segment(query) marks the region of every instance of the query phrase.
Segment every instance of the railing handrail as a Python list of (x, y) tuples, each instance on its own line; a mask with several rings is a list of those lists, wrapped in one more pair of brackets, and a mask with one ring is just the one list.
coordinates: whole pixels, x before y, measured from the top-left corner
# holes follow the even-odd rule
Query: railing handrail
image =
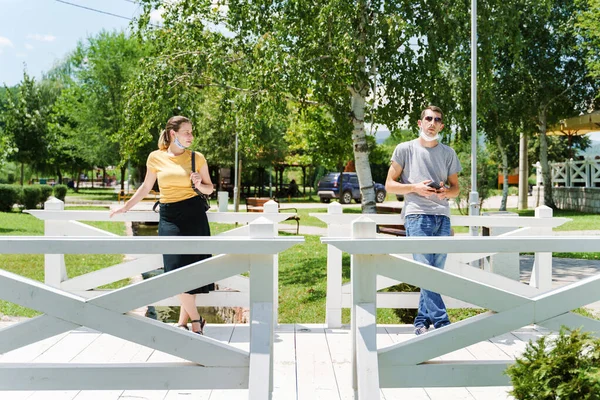
[[(123, 214), (117, 214), (111, 217), (109, 211), (95, 210), (25, 210), (23, 211), (41, 220), (49, 220), (66, 221), (70, 220), (81, 221), (102, 221), (125, 222), (159, 222), (159, 214), (152, 211), (137, 211), (133, 210)], [(274, 222), (280, 222), (295, 214), (285, 213), (270, 212), (267, 211), (263, 213), (229, 212), (207, 212), (208, 221), (222, 223), (248, 223), (253, 221), (260, 217), (264, 217)]]
[[(537, 227), (554, 228), (560, 226), (567, 222), (572, 221), (570, 218), (558, 217), (548, 218), (532, 217), (510, 216), (460, 216), (452, 215), (450, 218), (452, 226), (474, 226), (497, 227)], [(328, 224), (338, 224), (349, 225), (355, 220), (363, 216), (367, 216), (373, 220), (376, 224), (402, 224), (404, 220), (399, 214), (337, 214), (315, 213), (309, 213), (310, 216), (315, 217)]]

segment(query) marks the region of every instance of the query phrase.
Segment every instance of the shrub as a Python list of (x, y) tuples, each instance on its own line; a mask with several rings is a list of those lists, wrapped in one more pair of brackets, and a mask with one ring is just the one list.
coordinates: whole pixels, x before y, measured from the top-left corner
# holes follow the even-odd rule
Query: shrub
[(13, 207), (15, 203), (19, 203), (21, 196), (21, 188), (18, 186), (8, 185), (4, 184), (0, 184), (0, 212), (11, 212)]
[(23, 187), (22, 198), (21, 202), (25, 207), (27, 209), (35, 209), (40, 202), (42, 193), (38, 185), (34, 186), (27, 186)]
[(546, 336), (541, 338), (535, 343), (530, 342), (525, 351), (506, 372), (512, 380), (513, 389), (510, 394), (519, 400), (600, 400), (600, 339), (592, 337), (590, 333), (582, 333), (579, 329), (572, 331), (562, 326), (558, 337), (554, 340), (548, 340)]
[(53, 187), (49, 185), (39, 185), (41, 192), (40, 202), (44, 204), (53, 193)]
[(64, 202), (65, 201), (65, 197), (68, 189), (66, 185), (58, 184), (54, 186), (54, 196)]

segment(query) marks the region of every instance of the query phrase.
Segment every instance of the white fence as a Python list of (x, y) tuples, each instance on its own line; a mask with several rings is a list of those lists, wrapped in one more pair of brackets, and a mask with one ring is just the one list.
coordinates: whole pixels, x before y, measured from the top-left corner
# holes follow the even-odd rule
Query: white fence
[[(504, 281), (519, 280), (519, 254), (514, 252), (499, 254), (487, 252), (450, 252), (447, 259), (445, 269), (451, 272), (466, 274), (472, 279), (491, 284)], [(478, 226), (489, 227), (491, 232), (501, 231), (500, 237), (533, 237), (552, 234), (552, 228), (563, 224), (570, 220), (566, 218), (553, 218), (551, 208), (543, 206), (536, 208), (535, 217), (523, 217), (502, 215), (473, 217), (469, 216), (451, 216), (451, 226)], [(350, 308), (352, 303), (350, 282), (342, 284), (342, 251), (335, 246), (328, 244), (327, 273), (326, 323), (329, 328), (342, 327), (341, 313), (343, 308)], [(342, 214), (341, 206), (335, 202), (328, 206), (328, 214), (310, 213), (328, 224), (327, 237), (349, 237), (351, 232), (351, 223), (359, 217), (355, 214)], [(552, 271), (552, 254), (537, 252), (531, 277), (531, 286), (544, 290), (551, 289)], [(419, 293), (377, 292), (377, 306), (381, 308), (418, 308)], [(369, 218), (377, 224), (391, 225), (404, 223), (400, 215), (386, 214), (370, 214)], [(478, 307), (455, 298), (443, 296), (444, 300), (449, 308)], [(376, 285), (378, 291), (402, 282), (378, 275)], [(479, 269), (469, 266), (475, 263), (484, 267)], [(527, 289), (520, 289), (528, 294)], [(412, 258), (410, 254), (404, 256)]]
[[(572, 187), (576, 186), (585, 187), (596, 187), (600, 186), (600, 160), (588, 158), (584, 160), (570, 160), (563, 162), (550, 164), (551, 170), (552, 184), (561, 187)], [(541, 166), (540, 161), (534, 165), (536, 169), (536, 178), (537, 186), (543, 185)]]
[[(357, 392), (357, 399), (380, 399), (380, 388), (401, 387), (505, 386), (510, 384), (509, 379), (503, 372), (512, 361), (428, 361), (440, 356), (530, 324), (537, 324), (556, 331), (563, 325), (573, 328), (579, 326), (600, 336), (600, 321), (589, 319), (569, 312), (574, 309), (600, 300), (600, 275), (596, 276), (553, 290), (545, 288), (547, 280), (543, 275), (550, 271), (551, 252), (592, 252), (600, 249), (600, 238), (543, 236), (521, 237), (430, 237), (382, 238), (376, 236), (376, 223), (369, 215), (352, 222), (352, 237), (322, 238), (323, 242), (351, 255), (351, 287), (352, 309), (351, 313), (353, 386)], [(490, 311), (400, 343), (378, 350), (376, 340), (376, 309), (379, 305), (378, 276), (422, 287), (465, 302), (478, 305)], [(465, 265), (460, 271), (443, 270), (420, 263), (398, 253), (409, 253), (433, 248), (440, 253), (464, 253), (480, 259), (481, 254), (523, 252), (534, 252), (541, 255), (536, 261), (537, 285), (531, 286)], [(479, 225), (484, 221), (474, 221)]]
[[(0, 331), (0, 353), (4, 353), (81, 326), (85, 326), (190, 361), (186, 363), (121, 364), (64, 364), (0, 363), (0, 386), (3, 390), (134, 389), (214, 389), (249, 388), (249, 399), (270, 399), (273, 385), (273, 330), (276, 323), (277, 275), (277, 254), (304, 240), (300, 237), (276, 237), (276, 225), (265, 216), (276, 220), (288, 218), (285, 214), (266, 214), (248, 215), (249, 226), (229, 234), (210, 237), (122, 237), (112, 235), (73, 220), (108, 220), (108, 212), (47, 210), (31, 211), (46, 220), (46, 237), (6, 236), (0, 240), (0, 254), (46, 254), (46, 285), (0, 269), (0, 298), (42, 312), (41, 316), (11, 326)], [(244, 351), (217, 341), (150, 319), (127, 313), (131, 310), (160, 301), (200, 286), (237, 277), (248, 270), (248, 303), (250, 310), (250, 352)], [(155, 264), (131, 263), (111, 267), (70, 281), (66, 276), (63, 254), (122, 254), (126, 253), (157, 255), (164, 254), (216, 254), (210, 258), (162, 275), (107, 292), (88, 289), (155, 268)], [(130, 212), (113, 219), (153, 221), (157, 214)], [(242, 222), (246, 214), (209, 215), (209, 219)], [(60, 203), (53, 204), (60, 209)]]
[[(68, 277), (63, 254), (45, 254), (45, 280), (46, 284), (85, 298), (94, 297), (111, 291), (108, 289), (97, 289), (104, 285), (163, 267), (162, 254), (137, 254), (134, 260), (125, 262), (77, 277)], [(82, 211), (64, 210), (64, 202), (54, 198), (45, 203), (45, 210), (26, 210), (32, 215), (44, 221), (44, 232), (46, 236), (60, 236), (71, 237), (92, 236), (109, 238), (119, 236), (83, 223), (82, 221), (158, 222), (159, 214), (152, 211), (133, 211), (110, 218), (106, 211)], [(241, 275), (226, 278), (216, 282), (219, 287), (227, 290), (218, 290), (205, 294), (197, 295), (197, 304), (203, 306), (238, 307), (248, 308), (248, 278)], [(266, 218), (276, 224), (288, 218), (291, 214), (278, 213), (277, 203), (271, 202), (265, 205), (264, 213), (232, 213), (207, 212), (209, 222), (226, 223), (249, 223), (261, 217)], [(248, 224), (224, 233), (218, 236), (248, 236)], [(159, 299), (151, 304), (158, 306), (170, 306), (179, 305), (179, 300), (174, 296), (164, 299)], [(126, 254), (136, 254), (135, 249), (123, 249)], [(275, 268), (277, 272), (277, 257), (275, 257)], [(275, 303), (275, 310), (277, 316), (277, 303)], [(214, 250), (207, 253), (214, 254)]]

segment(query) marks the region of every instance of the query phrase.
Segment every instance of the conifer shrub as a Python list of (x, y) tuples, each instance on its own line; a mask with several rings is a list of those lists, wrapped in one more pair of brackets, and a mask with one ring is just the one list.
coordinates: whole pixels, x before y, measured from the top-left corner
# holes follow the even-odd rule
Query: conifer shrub
[(546, 336), (528, 344), (524, 353), (506, 370), (506, 374), (511, 378), (513, 389), (510, 394), (519, 400), (600, 400), (600, 338), (593, 337), (590, 333), (573, 330), (562, 327), (557, 339), (550, 339)]
[(23, 187), (21, 204), (27, 209), (36, 209), (38, 204), (40, 203), (42, 192), (38, 185), (34, 185), (30, 186), (25, 186)]
[(11, 212), (15, 204), (20, 202), (21, 194), (21, 187), (19, 186), (3, 184), (0, 184), (0, 212)]
[(58, 184), (54, 186), (54, 196), (64, 202), (67, 193), (68, 187), (65, 185), (62, 184)]

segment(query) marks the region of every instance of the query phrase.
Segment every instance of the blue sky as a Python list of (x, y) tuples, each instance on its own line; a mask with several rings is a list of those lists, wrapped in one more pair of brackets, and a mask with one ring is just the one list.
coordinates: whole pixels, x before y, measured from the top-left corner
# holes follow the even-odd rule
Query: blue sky
[[(53, 0), (0, 0), (0, 85), (12, 86), (22, 81), (24, 63), (29, 74), (38, 79), (58, 61), (62, 59), (77, 46), (78, 41), (94, 35), (104, 29), (109, 31), (127, 29), (130, 21), (120, 18), (80, 8)], [(86, 7), (92, 8), (129, 18), (139, 15), (142, 7), (130, 0), (65, 0), (65, 1)]]

